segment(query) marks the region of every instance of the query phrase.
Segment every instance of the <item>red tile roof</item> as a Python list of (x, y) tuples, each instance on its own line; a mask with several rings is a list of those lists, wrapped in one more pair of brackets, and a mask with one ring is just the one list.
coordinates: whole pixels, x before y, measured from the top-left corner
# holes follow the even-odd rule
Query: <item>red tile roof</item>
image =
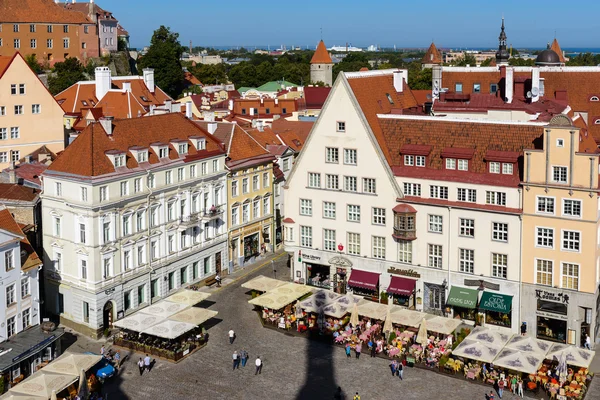
[(291, 147), (294, 151), (299, 152), (305, 143), (314, 124), (314, 122), (308, 121), (288, 121), (282, 118), (273, 121), (271, 128), (287, 146)]
[(69, 24), (92, 24), (92, 21), (87, 18), (83, 13), (79, 12), (68, 11), (62, 6), (57, 4), (52, 0), (0, 0), (0, 13), (3, 23), (46, 23)]
[(14, 55), (12, 56), (0, 56), (0, 79), (4, 73), (8, 68), (12, 61), (14, 57)]
[(311, 64), (333, 64), (333, 62), (329, 54), (323, 41), (324, 40), (321, 40), (318, 45), (314, 54), (311, 60)]
[(432, 91), (430, 90), (412, 90), (412, 92), (419, 106), (423, 106), (426, 102), (432, 102)]
[(34, 250), (20, 226), (14, 219), (10, 211), (7, 208), (0, 210), (0, 229), (5, 230), (21, 237), (20, 243), (21, 247), (21, 269), (25, 271), (38, 266), (42, 264), (40, 258)]
[[(137, 118), (117, 120), (113, 121), (113, 131), (111, 136), (107, 135), (100, 123), (90, 124), (58, 157), (48, 168), (46, 173), (60, 172), (87, 177), (99, 176), (116, 172), (113, 164), (106, 155), (108, 151), (113, 150), (126, 151), (127, 155), (126, 166), (132, 169), (138, 167), (138, 163), (128, 150), (133, 147), (140, 146), (147, 148), (153, 143), (168, 143), (176, 139), (188, 140), (194, 136), (207, 137), (206, 150), (196, 151), (193, 143), (190, 144), (188, 154), (182, 157), (184, 162), (225, 153), (218, 140), (179, 113), (168, 113), (168, 114)], [(148, 157), (150, 164), (158, 164), (165, 161), (159, 161), (158, 157), (151, 148)], [(170, 145), (169, 159), (174, 160), (180, 158), (175, 149)]]
[(101, 112), (101, 116), (111, 116), (117, 119), (133, 118), (141, 116), (147, 113), (146, 109), (132, 92), (114, 91), (109, 91), (97, 104), (92, 113), (97, 121), (99, 117), (97, 113)]
[(442, 62), (442, 56), (441, 54), (433, 42), (432, 42), (421, 61), (422, 64), (441, 64)]
[(550, 49), (554, 51), (559, 57), (561, 63), (564, 64), (566, 63), (566, 60), (563, 54), (563, 52), (556, 38), (555, 37), (551, 45)]
[(4, 200), (15, 201), (20, 201), (31, 202), (38, 198), (40, 190), (25, 186), (14, 183), (0, 183), (0, 199)]
[(184, 79), (186, 80), (188, 84), (193, 85), (202, 85), (198, 78), (196, 78), (193, 74), (189, 72), (185, 72), (184, 75)]
[(331, 90), (331, 87), (323, 87), (305, 86), (304, 89), (304, 97), (307, 110), (308, 109), (321, 109), (323, 106)]

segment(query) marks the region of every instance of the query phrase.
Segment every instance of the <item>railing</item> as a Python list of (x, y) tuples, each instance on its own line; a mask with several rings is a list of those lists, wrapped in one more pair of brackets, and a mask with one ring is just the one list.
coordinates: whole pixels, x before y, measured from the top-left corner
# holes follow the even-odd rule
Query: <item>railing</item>
[(416, 238), (416, 230), (411, 230), (401, 229), (397, 227), (393, 227), (393, 237), (397, 239), (404, 240), (415, 240)]

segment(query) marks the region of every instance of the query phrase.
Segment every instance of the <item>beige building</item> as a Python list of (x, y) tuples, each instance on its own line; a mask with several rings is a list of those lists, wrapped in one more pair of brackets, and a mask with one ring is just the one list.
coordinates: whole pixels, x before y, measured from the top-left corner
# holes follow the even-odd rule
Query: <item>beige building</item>
[(524, 155), (523, 198), (522, 294), (523, 300), (522, 319), (528, 326), (528, 333), (542, 339), (582, 346), (586, 336), (595, 337), (596, 286), (599, 278), (598, 219), (598, 153), (593, 139), (585, 130), (575, 126), (580, 118), (575, 118), (575, 124), (567, 115), (560, 115), (553, 118), (543, 132), (543, 149), (526, 150)]
[(64, 149), (63, 110), (18, 52), (12, 56), (8, 57), (0, 56), (0, 170), (9, 166), (11, 162), (16, 162), (23, 157), (33, 152), (43, 145), (55, 153)]

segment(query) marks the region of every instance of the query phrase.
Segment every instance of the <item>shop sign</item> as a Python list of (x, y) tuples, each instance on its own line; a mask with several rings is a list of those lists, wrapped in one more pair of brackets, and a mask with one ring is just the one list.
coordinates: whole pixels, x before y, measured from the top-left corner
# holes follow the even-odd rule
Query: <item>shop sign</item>
[(339, 256), (335, 256), (329, 260), (329, 264), (336, 265), (346, 268), (352, 267), (352, 265), (353, 265), (351, 261), (344, 257)]
[(318, 261), (322, 259), (320, 258), (322, 257), (313, 255), (311, 254), (307, 254), (305, 253), (302, 255), (305, 260), (309, 260)]
[(545, 317), (545, 318), (562, 320), (567, 321), (569, 317), (565, 316), (541, 311), (537, 311), (536, 314), (538, 316)]
[(421, 276), (418, 272), (412, 269), (407, 270), (395, 268), (396, 267), (390, 267), (387, 271), (388, 273), (393, 274), (405, 276), (415, 278), (420, 278)]
[(56, 336), (52, 335), (47, 338), (33, 346), (29, 348), (29, 349), (22, 353), (12, 359), (12, 362), (14, 362), (21, 358), (22, 358), (34, 352), (47, 344), (48, 344), (55, 340)]
[(569, 296), (568, 294), (558, 293), (554, 293), (543, 290), (536, 290), (536, 298), (544, 300), (550, 300), (564, 303), (565, 304), (569, 304)]
[(243, 234), (246, 235), (252, 234), (261, 230), (261, 227), (259, 226), (251, 229), (248, 229), (243, 231)]

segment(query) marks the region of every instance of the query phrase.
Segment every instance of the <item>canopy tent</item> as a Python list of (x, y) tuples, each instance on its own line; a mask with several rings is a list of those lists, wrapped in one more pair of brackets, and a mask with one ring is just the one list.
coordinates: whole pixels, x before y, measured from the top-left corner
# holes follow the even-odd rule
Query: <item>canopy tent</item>
[(192, 324), (197, 326), (216, 316), (219, 312), (215, 311), (197, 307), (193, 307), (179, 312), (173, 315), (168, 318), (169, 321), (182, 322)]
[(483, 291), (479, 304), (479, 310), (493, 311), (503, 313), (510, 313), (512, 306), (512, 302), (513, 296)]
[(51, 397), (53, 391), (60, 392), (75, 382), (79, 379), (79, 375), (63, 374), (52, 373), (40, 370), (17, 385), (11, 388), (9, 392), (15, 394), (17, 393), (32, 396), (42, 397), (47, 399)]
[(349, 294), (345, 295), (337, 294), (328, 290), (318, 290), (315, 294), (299, 303), (299, 306), (307, 312), (314, 313), (318, 313), (322, 311), (324, 314), (336, 318), (342, 318), (346, 313), (350, 312), (353, 305), (359, 302), (361, 298)]
[(380, 320), (384, 320), (385, 316), (387, 312), (387, 305), (382, 304), (373, 302), (367, 300), (363, 300), (358, 303), (358, 314), (364, 316), (375, 319)]
[(536, 373), (543, 363), (544, 357), (542, 354), (531, 352), (524, 352), (511, 348), (503, 348), (501, 351), (493, 362), (495, 366), (501, 367), (529, 374), (533, 374)]
[(264, 294), (253, 299), (249, 300), (249, 303), (255, 305), (266, 308), (275, 310), (279, 310), (292, 303), (297, 300), (298, 296), (290, 294), (287, 295), (271, 293), (268, 292)]
[(147, 309), (136, 312), (131, 315), (120, 320), (114, 322), (113, 325), (117, 327), (135, 331), (139, 332), (161, 322), (166, 318), (157, 316), (146, 313)]
[(514, 349), (522, 352), (539, 354), (545, 356), (553, 345), (554, 343), (537, 339), (531, 336), (522, 336), (516, 335), (506, 344), (505, 348)]
[(377, 290), (380, 274), (378, 273), (361, 270), (353, 269), (348, 280), (347, 285), (357, 287), (370, 290)]
[(313, 291), (312, 287), (305, 285), (298, 284), (294, 283), (285, 283), (285, 284), (277, 287), (268, 291), (267, 293), (279, 294), (288, 295), (294, 295), (299, 298), (309, 293), (312, 293)]
[(16, 393), (11, 393), (10, 391), (0, 397), (1, 400), (47, 400), (47, 398), (46, 397), (34, 396)]
[[(83, 369), (81, 369), (79, 377), (79, 385), (77, 393), (77, 396), (81, 399), (88, 399), (90, 395), (90, 392), (86, 377), (86, 371)], [(81, 383), (86, 383), (84, 384)]]
[(423, 319), (426, 318), (426, 314), (424, 313), (394, 306), (391, 313), (391, 318), (393, 323), (405, 326), (412, 327), (418, 327)]
[(254, 290), (265, 292), (272, 290), (278, 287), (286, 284), (286, 282), (260, 275), (247, 282), (243, 283), (241, 287), (249, 289)]
[(102, 360), (102, 355), (88, 354), (77, 354), (69, 352), (65, 352), (65, 353), (47, 365), (42, 371), (64, 374), (75, 375), (75, 376), (79, 375), (82, 369), (87, 371)]
[(485, 343), (491, 346), (499, 349), (504, 347), (506, 345), (513, 335), (512, 331), (506, 330), (485, 328), (480, 326), (474, 328), (472, 332), (464, 339), (467, 339), (473, 341)]
[(193, 306), (210, 297), (210, 293), (207, 293), (188, 289), (184, 289), (166, 298), (165, 301), (175, 303), (183, 304), (189, 306)]
[(589, 368), (590, 365), (595, 354), (595, 352), (570, 345), (556, 343), (551, 348), (546, 357), (548, 359), (560, 360), (561, 355), (564, 354), (567, 365), (572, 365), (578, 367)]
[(461, 357), (484, 362), (492, 362), (500, 352), (502, 346), (495, 346), (490, 343), (471, 340), (468, 337), (460, 343), (451, 353), (455, 356)]
[(400, 277), (396, 276), (392, 276), (390, 284), (387, 290), (388, 294), (403, 296), (410, 296), (413, 292), (415, 288), (416, 284), (416, 280), (414, 279)]
[(143, 330), (142, 333), (145, 333), (151, 335), (168, 339), (174, 339), (193, 329), (197, 326), (191, 323), (182, 322), (166, 320), (149, 328)]
[(416, 342), (421, 344), (423, 345), (427, 344), (428, 337), (427, 332), (427, 319), (423, 318), (420, 325), (417, 335), (416, 340)]
[(439, 316), (435, 316), (432, 318), (427, 320), (427, 329), (430, 331), (440, 333), (446, 335), (453, 333), (462, 322), (462, 321), (458, 319), (453, 319)]
[(474, 289), (452, 286), (446, 303), (451, 306), (455, 306), (472, 309), (476, 308), (477, 304), (478, 296), (478, 291)]
[(188, 307), (188, 305), (179, 303), (169, 302), (171, 301), (162, 300), (148, 307), (143, 310), (144, 313), (154, 315), (158, 317), (167, 318), (172, 315)]

